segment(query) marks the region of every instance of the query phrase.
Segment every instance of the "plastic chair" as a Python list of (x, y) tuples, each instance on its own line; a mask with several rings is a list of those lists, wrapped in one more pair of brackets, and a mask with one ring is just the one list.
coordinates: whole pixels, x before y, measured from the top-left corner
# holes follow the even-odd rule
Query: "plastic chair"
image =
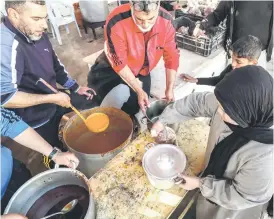
[(62, 44), (61, 36), (60, 34), (59, 27), (65, 25), (66, 31), (69, 35), (69, 31), (68, 24), (75, 22), (78, 33), (81, 38), (82, 36), (76, 20), (74, 12), (74, 9), (72, 5), (71, 6), (58, 1), (46, 1), (46, 3), (48, 11), (48, 16), (50, 21), (51, 29), (52, 27), (53, 38), (57, 37), (58, 42), (61, 46)]

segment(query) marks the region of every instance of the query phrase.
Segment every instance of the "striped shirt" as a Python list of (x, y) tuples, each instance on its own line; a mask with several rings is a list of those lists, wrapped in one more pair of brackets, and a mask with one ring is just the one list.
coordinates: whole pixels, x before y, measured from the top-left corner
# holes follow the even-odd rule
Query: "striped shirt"
[[(6, 16), (0, 26), (1, 42), (1, 76), (0, 80), (1, 84), (1, 105), (5, 105), (16, 92), (19, 91), (36, 94), (49, 94), (53, 92), (38, 80), (42, 78), (55, 88), (57, 83), (68, 89), (75, 92), (80, 86), (70, 77), (55, 53), (49, 40), (45, 33), (39, 41), (32, 41), (10, 23), (10, 22)], [(52, 118), (56, 111), (56, 105), (52, 104), (43, 104), (21, 109), (13, 109), (24, 121), (34, 128), (36, 128), (44, 124)]]

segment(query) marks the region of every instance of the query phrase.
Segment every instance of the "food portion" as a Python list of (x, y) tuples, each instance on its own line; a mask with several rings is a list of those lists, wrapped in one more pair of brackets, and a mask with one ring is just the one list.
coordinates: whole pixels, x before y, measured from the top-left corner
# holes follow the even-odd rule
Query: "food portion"
[(105, 131), (108, 128), (109, 124), (109, 118), (106, 114), (102, 113), (92, 113), (92, 114), (88, 116), (85, 122), (87, 126), (91, 131), (96, 133)]

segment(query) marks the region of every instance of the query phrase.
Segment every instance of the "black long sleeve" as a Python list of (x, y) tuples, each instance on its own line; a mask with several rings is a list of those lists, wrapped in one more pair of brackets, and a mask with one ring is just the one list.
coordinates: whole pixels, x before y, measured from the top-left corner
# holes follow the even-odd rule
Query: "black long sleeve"
[(173, 6), (174, 5), (170, 4), (176, 1), (160, 1), (160, 6), (167, 10), (168, 11), (173, 11)]
[(223, 70), (219, 76), (206, 78), (197, 78), (198, 80), (197, 84), (202, 85), (216, 86), (225, 76), (228, 73), (232, 71), (232, 66), (231, 64), (229, 65)]
[(219, 25), (222, 21), (224, 21), (227, 16), (229, 15), (231, 6), (231, 2), (229, 1), (220, 1), (216, 9), (205, 18), (201, 23), (201, 27), (202, 29), (206, 29), (210, 27), (214, 27)]

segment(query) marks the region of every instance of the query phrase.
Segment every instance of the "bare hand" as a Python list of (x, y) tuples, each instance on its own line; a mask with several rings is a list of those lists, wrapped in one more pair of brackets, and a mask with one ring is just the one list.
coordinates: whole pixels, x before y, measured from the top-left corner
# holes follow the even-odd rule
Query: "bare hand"
[(202, 37), (208, 37), (205, 35), (205, 31), (200, 29), (201, 28), (195, 27), (195, 29), (193, 31), (193, 36), (197, 38)]
[(2, 215), (1, 218), (4, 219), (28, 219), (28, 218), (22, 215), (18, 214), (9, 214), (5, 215)]
[[(79, 90), (76, 92), (80, 95), (84, 95), (88, 97), (85, 99), (90, 100), (91, 100), (95, 94), (96, 95), (97, 95), (95, 91), (96, 90), (92, 90), (94, 89), (88, 87), (84, 87), (80, 86)], [(93, 94), (92, 94), (87, 91), (92, 91)]]
[(76, 168), (78, 166), (79, 162), (78, 158), (72, 153), (70, 152), (58, 152), (53, 156), (53, 160), (56, 164), (60, 165), (64, 165), (67, 166), (71, 168)]
[(200, 187), (200, 178), (195, 176), (187, 176), (183, 174), (181, 174), (181, 176), (184, 180), (183, 183), (179, 184), (180, 187), (186, 190), (192, 190)]
[(167, 102), (168, 103), (169, 103), (175, 100), (174, 95), (173, 89), (167, 89), (165, 92), (165, 98)]
[(149, 102), (147, 93), (145, 91), (141, 91), (143, 92), (137, 93), (138, 99), (138, 103), (142, 112), (145, 112), (147, 107), (149, 107)]
[(174, 5), (173, 6), (173, 10), (181, 9), (182, 8), (181, 5), (177, 4), (176, 4)]
[(187, 74), (181, 74), (180, 77), (181, 78), (185, 81), (188, 82), (193, 83), (197, 83), (198, 81), (198, 79), (191, 76)]
[(52, 93), (53, 97), (52, 103), (59, 105), (59, 106), (69, 108), (71, 105), (69, 94), (68, 96), (67, 94), (62, 92), (58, 92), (57, 94), (53, 94)]
[(164, 130), (164, 125), (159, 121), (157, 121), (152, 127), (151, 131), (151, 135), (152, 137), (156, 137), (158, 136), (160, 132)]

